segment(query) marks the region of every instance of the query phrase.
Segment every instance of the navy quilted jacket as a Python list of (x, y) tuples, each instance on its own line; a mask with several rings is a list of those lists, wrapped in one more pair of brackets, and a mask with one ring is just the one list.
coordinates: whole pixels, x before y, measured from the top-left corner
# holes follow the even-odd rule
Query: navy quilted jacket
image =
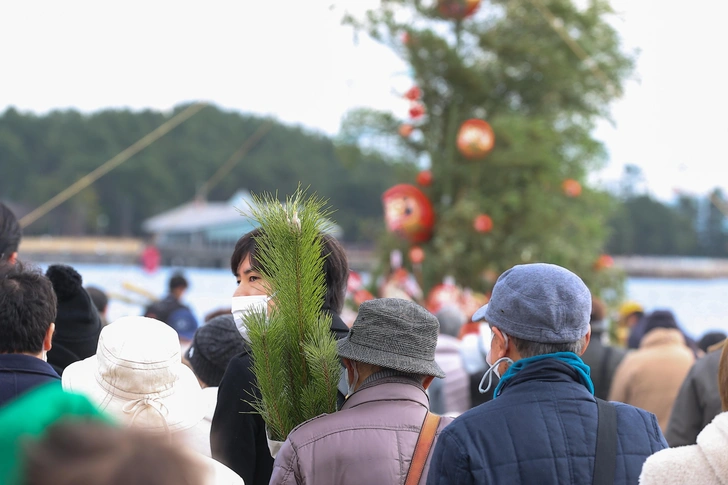
[[(497, 399), (483, 404), (461, 415), (442, 432), (435, 448), (427, 481), (427, 485), (474, 484), (544, 485), (559, 484), (587, 485), (592, 483), (597, 429), (597, 408), (595, 399), (577, 379), (576, 371), (569, 365), (555, 359), (546, 359), (527, 366), (507, 381)], [(637, 484), (642, 466), (647, 457), (668, 446), (653, 414), (625, 404), (613, 403), (617, 408), (618, 439), (615, 484)]]

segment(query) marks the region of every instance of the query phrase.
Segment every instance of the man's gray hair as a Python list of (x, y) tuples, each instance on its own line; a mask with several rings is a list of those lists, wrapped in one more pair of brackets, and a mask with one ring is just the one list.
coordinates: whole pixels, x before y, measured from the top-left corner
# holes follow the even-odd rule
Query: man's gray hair
[(439, 331), (442, 334), (448, 335), (453, 337), (457, 337), (463, 324), (467, 322), (467, 316), (455, 305), (449, 304), (442, 307), (435, 315), (438, 320), (440, 326)]
[(586, 336), (579, 340), (574, 342), (560, 343), (543, 343), (524, 340), (509, 336), (509, 338), (513, 343), (522, 358), (526, 358), (553, 353), (562, 352), (572, 352), (580, 356), (586, 345)]

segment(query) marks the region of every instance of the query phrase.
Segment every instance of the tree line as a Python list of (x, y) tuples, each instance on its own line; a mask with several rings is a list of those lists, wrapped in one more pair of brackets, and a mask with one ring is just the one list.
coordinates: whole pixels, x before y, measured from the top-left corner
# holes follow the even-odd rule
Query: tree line
[[(141, 224), (145, 219), (193, 199), (200, 186), (267, 120), (210, 106), (147, 149), (25, 230), (25, 234), (142, 236)], [(327, 199), (336, 210), (334, 218), (344, 230), (347, 242), (375, 242), (384, 230), (381, 194), (395, 183), (413, 183), (417, 169), (413, 161), (397, 160), (381, 151), (364, 150), (343, 135), (335, 139), (306, 129), (274, 122), (270, 132), (208, 196), (209, 200), (226, 200), (242, 187), (255, 193), (278, 192), (281, 196), (292, 193), (300, 182)], [(174, 115), (153, 111), (106, 110), (88, 115), (71, 110), (57, 111), (41, 116), (19, 112), (10, 107), (0, 117), (0, 198), (22, 213), (34, 209)], [(703, 196), (680, 195), (671, 203), (661, 202), (637, 187), (635, 168), (630, 166), (620, 189), (613, 193), (605, 251), (617, 255), (670, 255), (728, 257), (728, 235), (724, 216), (719, 207), (725, 198), (719, 189)]]
[[(142, 236), (141, 222), (152, 216), (192, 200), (200, 188), (237, 149), (267, 120), (214, 107), (208, 107), (25, 230), (25, 234)], [(282, 197), (293, 192), (299, 184), (327, 199), (335, 210), (334, 219), (342, 228), (348, 241), (371, 240), (374, 229), (381, 227), (381, 194), (392, 184), (413, 178), (416, 169), (410, 164), (396, 163), (374, 153), (368, 153), (351, 144), (337, 143), (323, 134), (273, 121), (272, 129), (235, 167), (230, 174), (208, 193), (208, 200), (228, 200), (237, 190), (246, 189), (254, 193), (277, 193)], [(185, 108), (181, 105), (171, 113), (152, 111), (107, 110), (85, 115), (73, 110), (55, 111), (42, 116), (7, 109), (0, 117), (0, 198), (22, 214), (42, 204)]]

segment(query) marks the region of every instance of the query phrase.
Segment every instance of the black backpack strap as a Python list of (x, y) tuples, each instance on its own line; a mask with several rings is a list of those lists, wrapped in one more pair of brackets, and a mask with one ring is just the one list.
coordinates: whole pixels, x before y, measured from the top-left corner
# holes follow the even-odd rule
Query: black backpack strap
[(613, 485), (616, 465), (617, 445), (617, 418), (615, 406), (608, 402), (597, 398), (598, 417), (597, 440), (593, 481), (593, 485)]

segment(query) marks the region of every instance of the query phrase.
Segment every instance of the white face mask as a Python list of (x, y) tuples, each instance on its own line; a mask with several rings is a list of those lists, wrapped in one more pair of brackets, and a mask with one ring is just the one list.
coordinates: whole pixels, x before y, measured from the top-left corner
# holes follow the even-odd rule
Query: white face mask
[[(484, 374), (479, 385), (479, 392), (482, 394), (487, 393), (492, 386), (493, 376), (494, 373), (500, 380), (501, 376), (499, 370), (499, 366), (501, 362), (508, 362), (512, 365), (514, 361), (508, 357), (502, 357), (492, 364), (488, 361), (491, 361), (490, 352), (487, 357), (486, 362), (489, 366), (489, 367)], [(503, 334), (505, 341), (505, 348), (509, 347), (508, 346), (508, 335)], [(488, 385), (484, 390), (482, 386), (484, 383), (486, 378), (488, 378)], [(491, 332), (491, 341), (493, 335)]]
[(264, 295), (254, 295), (250, 296), (244, 296), (232, 297), (231, 304), (231, 312), (234, 318), (236, 327), (244, 339), (248, 341), (248, 331), (246, 323), (246, 319), (250, 314), (261, 313), (267, 311), (267, 305), (271, 297)]

